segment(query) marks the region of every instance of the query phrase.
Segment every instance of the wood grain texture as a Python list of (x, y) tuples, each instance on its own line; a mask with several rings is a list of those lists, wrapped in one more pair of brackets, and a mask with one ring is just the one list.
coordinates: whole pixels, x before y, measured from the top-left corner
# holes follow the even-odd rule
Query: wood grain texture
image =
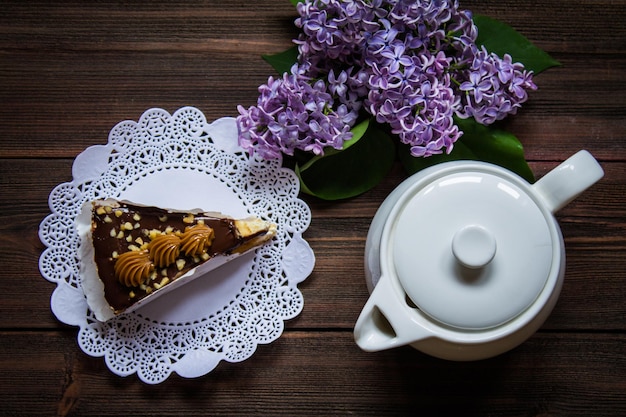
[(314, 216), (305, 236), (318, 258), (312, 275), (300, 285), (306, 303), (300, 316), (287, 322), (284, 335), (240, 364), (221, 363), (210, 375), (189, 381), (175, 375), (159, 386), (146, 386), (134, 376), (123, 378), (112, 375), (101, 358), (90, 358), (77, 347), (76, 329), (59, 323), (48, 308), (54, 285), (42, 279), (37, 262), (44, 247), (37, 235), (39, 224), (48, 213), (47, 198), (54, 186), (71, 180), (72, 159), (90, 145), (106, 143), (110, 129), (124, 119), (136, 120), (147, 108), (160, 107), (172, 112), (186, 104), (200, 108), (209, 120), (237, 114), (237, 106), (255, 104), (258, 86), (274, 73), (259, 55), (285, 50), (297, 34), (291, 23), (296, 14), (288, 0), (228, 1), (174, 0), (138, 1), (35, 1), (5, 0), (0, 8), (0, 329), (0, 416), (192, 416), (313, 415), (402, 416), (406, 415), (521, 416), (621, 416), (626, 414), (626, 102), (626, 3), (612, 0), (559, 1), (461, 0), (461, 6), (509, 23), (563, 64), (535, 77), (538, 89), (517, 116), (505, 125), (520, 139), (537, 179), (582, 147), (589, 150), (601, 161), (606, 177), (557, 214), (567, 249), (567, 270), (561, 296), (551, 316), (537, 334), (515, 350), (490, 360), (460, 364), (433, 359), (408, 347), (374, 354), (358, 350), (351, 331), (368, 295), (364, 280), (363, 255), (368, 227), (381, 202), (407, 176), (397, 165), (379, 186), (354, 199), (331, 203), (304, 196)]
[(426, 356), (408, 347), (374, 354), (364, 353), (355, 346), (349, 332), (290, 331), (270, 346), (261, 346), (253, 358), (242, 363), (221, 365), (208, 376), (195, 380), (185, 380), (175, 375), (159, 386), (146, 386), (133, 377), (122, 378), (111, 375), (99, 358), (86, 358), (74, 348), (74, 339), (66, 332), (21, 332), (11, 335), (13, 344), (0, 347), (3, 371), (0, 381), (11, 389), (11, 402), (0, 403), (0, 413), (13, 416), (76, 415), (118, 416), (122, 415), (151, 416), (240, 416), (261, 415), (284, 416), (355, 415), (360, 416), (453, 415), (476, 416), (573, 416), (577, 415), (619, 416), (626, 405), (626, 397), (616, 394), (626, 389), (625, 359), (614, 354), (626, 341), (625, 335), (603, 334), (590, 335), (538, 333), (517, 349), (488, 361), (461, 363), (443, 361)]

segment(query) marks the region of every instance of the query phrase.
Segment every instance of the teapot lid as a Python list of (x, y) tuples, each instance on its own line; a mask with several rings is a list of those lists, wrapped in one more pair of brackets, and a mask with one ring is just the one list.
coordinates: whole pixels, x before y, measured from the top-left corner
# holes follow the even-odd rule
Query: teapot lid
[(560, 250), (560, 239), (551, 230), (552, 215), (536, 199), (529, 185), (499, 169), (477, 165), (473, 168), (447, 172), (430, 181), (421, 181), (406, 191), (398, 201), (387, 222), (387, 247), (384, 252), (392, 275), (397, 278), (410, 300), (424, 313), (442, 324), (456, 328), (474, 330), (493, 328), (513, 319), (533, 304), (544, 287), (553, 268), (554, 251)]

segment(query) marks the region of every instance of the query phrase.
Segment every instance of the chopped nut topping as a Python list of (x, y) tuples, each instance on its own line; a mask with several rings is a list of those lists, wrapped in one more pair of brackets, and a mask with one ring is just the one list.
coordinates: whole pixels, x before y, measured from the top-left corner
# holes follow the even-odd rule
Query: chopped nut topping
[(119, 218), (120, 217), (122, 216), (123, 212), (124, 211), (117, 209), (119, 210), (115, 210), (114, 215), (115, 213), (115, 216)]
[(110, 232), (110, 236), (112, 237), (116, 237), (117, 236), (117, 232), (116, 232), (115, 228), (112, 228)]
[(135, 213), (133, 217), (133, 218), (135, 221), (139, 221), (141, 218), (141, 216), (137, 213)]
[(193, 223), (195, 217), (192, 213), (189, 214), (183, 218), (183, 222), (189, 224)]
[(103, 218), (103, 219), (105, 223), (112, 223), (112, 220), (108, 215)]
[(186, 261), (183, 259), (178, 259), (176, 262), (177, 269), (180, 271), (181, 270), (184, 268)]

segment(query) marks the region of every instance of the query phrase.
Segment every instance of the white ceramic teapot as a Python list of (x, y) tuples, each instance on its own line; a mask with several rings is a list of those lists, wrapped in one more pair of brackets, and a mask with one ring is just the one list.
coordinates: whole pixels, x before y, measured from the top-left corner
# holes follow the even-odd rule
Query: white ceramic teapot
[(462, 161), (443, 163), (414, 174), (389, 195), (374, 216), (367, 238), (365, 260), (366, 278), (371, 294), (357, 321), (354, 332), (356, 342), (364, 351), (376, 351), (407, 345), (433, 356), (453, 360), (476, 360), (491, 357), (509, 350), (526, 340), (541, 326), (552, 310), (561, 290), (565, 266), (564, 241), (553, 214), (602, 177), (604, 173), (597, 161), (586, 151), (580, 151), (532, 185), (506, 169), (482, 162)]

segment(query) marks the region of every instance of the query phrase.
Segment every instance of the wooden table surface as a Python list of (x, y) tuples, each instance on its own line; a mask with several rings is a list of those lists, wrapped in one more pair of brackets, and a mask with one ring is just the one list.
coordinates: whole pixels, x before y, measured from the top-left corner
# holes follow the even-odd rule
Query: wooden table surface
[(50, 311), (50, 296), (55, 286), (41, 277), (37, 263), (44, 246), (37, 236), (38, 225), (49, 212), (47, 197), (55, 185), (71, 180), (73, 159), (88, 146), (106, 143), (109, 130), (121, 120), (136, 120), (147, 108), (160, 107), (172, 112), (183, 106), (197, 106), (210, 120), (237, 114), (235, 106), (255, 104), (258, 86), (274, 73), (259, 55), (285, 50), (296, 33), (291, 24), (296, 14), (288, 0), (234, 1), (161, 0), (151, 1), (44, 1), (4, 0), (0, 7), (0, 244), (0, 416), (28, 416), (352, 415), (559, 416), (626, 416), (626, 3), (622, 1), (503, 0), (461, 1), (461, 7), (508, 22), (563, 64), (536, 77), (539, 89), (508, 127), (522, 142), (537, 178), (580, 149), (589, 149), (607, 172), (600, 182), (558, 213), (567, 251), (567, 273), (559, 302), (542, 329), (518, 348), (490, 360), (458, 363), (431, 358), (409, 347), (376, 353), (364, 353), (353, 342), (353, 326), (368, 296), (364, 279), (363, 256), (366, 234), (376, 208), (405, 175), (398, 167), (377, 188), (349, 201), (330, 203), (303, 197), (312, 209), (312, 222), (305, 236), (318, 258), (312, 275), (300, 285), (305, 301), (302, 314), (286, 323), (284, 335), (241, 363), (220, 363), (212, 373), (193, 380), (174, 375), (158, 386), (145, 385), (134, 375), (124, 378), (112, 375), (101, 358), (88, 357), (77, 345), (77, 329), (60, 323)]

